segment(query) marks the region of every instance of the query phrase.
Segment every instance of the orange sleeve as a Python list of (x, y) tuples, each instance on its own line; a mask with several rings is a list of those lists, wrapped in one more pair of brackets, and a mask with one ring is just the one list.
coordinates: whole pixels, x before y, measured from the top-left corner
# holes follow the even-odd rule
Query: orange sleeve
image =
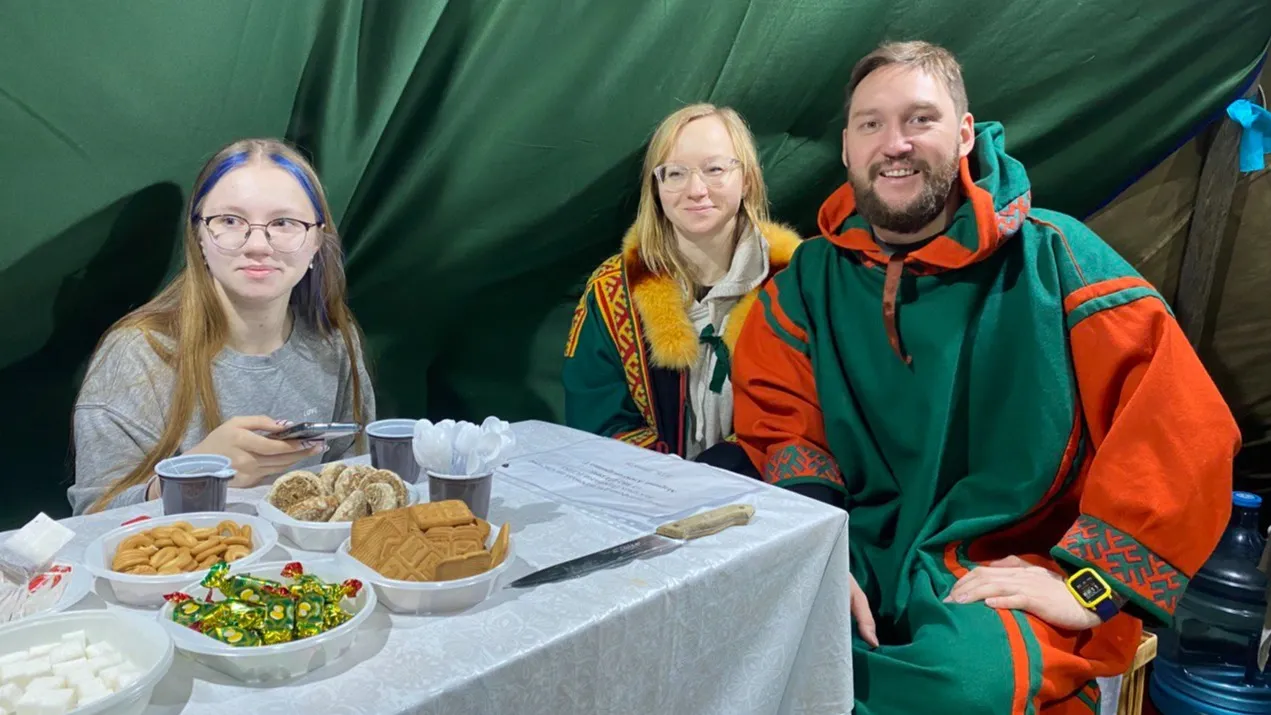
[(1188, 581), (1210, 555), (1228, 521), (1231, 507), (1233, 459), (1240, 446), (1240, 434), (1231, 412), (1159, 294), (1140, 277), (1110, 279), (1074, 291), (1065, 301), (1074, 368), (1093, 453), (1080, 495), (1080, 516), (1051, 554), (1072, 567), (1093, 566), (1146, 617), (1168, 623)]
[(750, 311), (733, 353), (732, 372), (735, 412), (734, 422), (737, 440), (766, 482), (779, 486), (821, 485), (845, 494), (843, 478), (828, 447), (808, 350), (806, 333), (782, 311), (777, 295), (777, 281), (771, 281), (758, 296), (761, 309)]

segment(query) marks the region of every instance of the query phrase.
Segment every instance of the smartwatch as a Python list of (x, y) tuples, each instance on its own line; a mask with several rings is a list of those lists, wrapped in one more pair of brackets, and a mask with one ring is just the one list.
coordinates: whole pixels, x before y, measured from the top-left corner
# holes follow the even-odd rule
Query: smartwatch
[(1096, 613), (1104, 623), (1120, 612), (1123, 601), (1111, 588), (1100, 574), (1092, 568), (1087, 567), (1077, 571), (1067, 578), (1065, 582), (1069, 590), (1082, 606)]

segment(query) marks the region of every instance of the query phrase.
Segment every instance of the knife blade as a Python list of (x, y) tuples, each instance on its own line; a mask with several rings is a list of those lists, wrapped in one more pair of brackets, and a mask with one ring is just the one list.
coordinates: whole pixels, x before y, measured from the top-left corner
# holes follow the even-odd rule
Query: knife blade
[(732, 504), (660, 526), (654, 532), (620, 544), (538, 570), (508, 584), (508, 588), (523, 588), (575, 578), (603, 569), (616, 567), (638, 558), (646, 558), (674, 551), (687, 541), (716, 533), (731, 526), (748, 524), (755, 511), (752, 505)]

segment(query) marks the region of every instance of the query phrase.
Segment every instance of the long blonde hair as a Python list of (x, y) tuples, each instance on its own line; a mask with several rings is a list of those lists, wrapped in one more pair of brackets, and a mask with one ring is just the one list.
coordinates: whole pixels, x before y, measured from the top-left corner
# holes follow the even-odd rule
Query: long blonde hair
[[(206, 163), (199, 174), (184, 212), (184, 267), (174, 280), (154, 298), (116, 322), (98, 343), (98, 350), (113, 331), (139, 329), (150, 347), (174, 372), (173, 398), (161, 436), (146, 456), (88, 509), (89, 514), (100, 510), (124, 490), (148, 481), (159, 461), (176, 453), (197, 406), (202, 408), (203, 430), (210, 432), (223, 422), (211, 375), (212, 360), (224, 348), (228, 335), (228, 321), (209, 272), (203, 266), (197, 220), (204, 198), (217, 182), (232, 169), (253, 162), (271, 162), (295, 176), (317, 210), (321, 244), (313, 260), (313, 266), (293, 289), (290, 300), (294, 317), (329, 340), (337, 333), (342, 337), (350, 362), (351, 388), (355, 421), (362, 422), (362, 389), (357, 362), (363, 335), (346, 303), (347, 292), (342, 249), (322, 187), (310, 163), (296, 150), (278, 139), (256, 138), (239, 140), (221, 149)], [(171, 350), (155, 336), (162, 335), (176, 343)]]
[(669, 276), (678, 283), (686, 301), (690, 298), (696, 285), (694, 273), (678, 247), (672, 225), (661, 204), (653, 171), (667, 159), (682, 129), (693, 120), (714, 116), (720, 119), (730, 137), (739, 161), (743, 179), (743, 192), (739, 213), (750, 226), (758, 230), (769, 218), (767, 193), (753, 136), (740, 114), (730, 107), (719, 107), (706, 103), (697, 103), (679, 109), (664, 119), (653, 134), (644, 158), (640, 197), (634, 229), (639, 245), (639, 257), (652, 273)]

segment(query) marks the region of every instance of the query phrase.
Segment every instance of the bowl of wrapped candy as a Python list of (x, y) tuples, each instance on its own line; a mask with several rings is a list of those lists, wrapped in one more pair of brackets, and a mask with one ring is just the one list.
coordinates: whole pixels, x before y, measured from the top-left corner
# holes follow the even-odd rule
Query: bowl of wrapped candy
[(358, 627), (369, 617), (376, 604), (375, 592), (355, 579), (349, 578), (342, 568), (328, 560), (304, 564), (295, 561), (233, 566), (218, 563), (203, 579), (167, 596), (158, 618), (180, 651), (192, 659), (246, 683), (269, 683), (291, 679), (336, 661), (352, 646)]

